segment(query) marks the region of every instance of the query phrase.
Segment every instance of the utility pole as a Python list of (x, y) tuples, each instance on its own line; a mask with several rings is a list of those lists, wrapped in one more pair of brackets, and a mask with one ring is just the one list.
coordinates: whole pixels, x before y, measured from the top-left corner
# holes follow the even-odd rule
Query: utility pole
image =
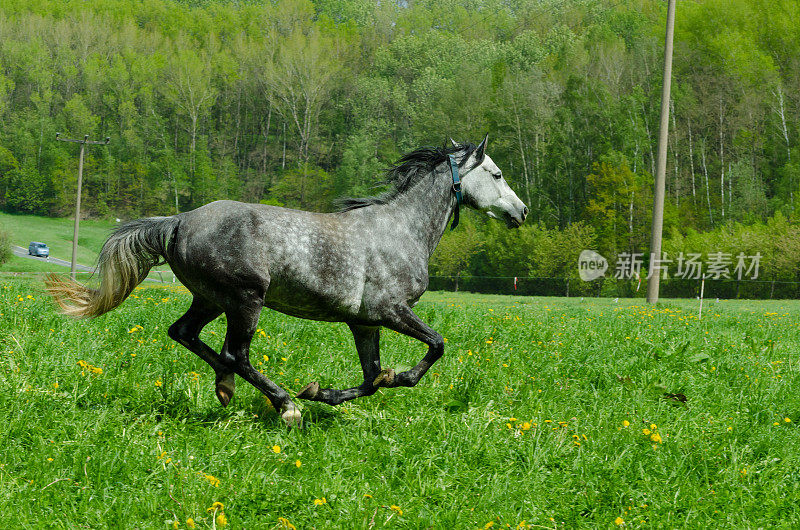
[(56, 140), (68, 142), (79, 143), (80, 147), (77, 188), (74, 228), (70, 274), (72, 280), (76, 280), (76, 266), (79, 225), (81, 203), (82, 181), (83, 164), (85, 147), (88, 144), (101, 145), (105, 145), (109, 143), (111, 137), (106, 137), (104, 141), (88, 141), (89, 135), (85, 135), (82, 140), (74, 139), (61, 138), (60, 133), (56, 133)]
[(675, 9), (675, 0), (668, 0), (665, 43), (663, 84), (662, 88), (661, 111), (656, 174), (654, 190), (653, 216), (650, 249), (650, 271), (647, 288), (647, 302), (651, 304), (658, 302), (659, 294), (660, 268), (655, 265), (660, 262), (662, 253), (661, 251), (665, 186), (670, 95)]

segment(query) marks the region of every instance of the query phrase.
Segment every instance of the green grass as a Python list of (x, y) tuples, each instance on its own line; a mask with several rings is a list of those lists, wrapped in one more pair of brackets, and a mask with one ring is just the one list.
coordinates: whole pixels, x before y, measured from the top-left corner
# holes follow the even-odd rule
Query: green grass
[(9, 261), (0, 266), (0, 273), (18, 273), (22, 272), (27, 273), (39, 273), (43, 275), (49, 272), (63, 273), (69, 271), (69, 267), (65, 267), (43, 260), (26, 258), (12, 255)]
[[(12, 243), (27, 249), (28, 245), (31, 241), (38, 241), (45, 242), (50, 248), (51, 256), (70, 261), (72, 253), (73, 227), (73, 219), (67, 218), (53, 218), (25, 215), (14, 215), (0, 212), (0, 226), (11, 234)], [(79, 263), (91, 266), (95, 263), (103, 243), (116, 223), (105, 220), (82, 220), (79, 229), (77, 260)], [(0, 270), (9, 270), (10, 262), (3, 266)]]
[[(381, 389), (376, 395), (335, 407), (304, 403), (305, 429), (288, 431), (262, 396), (239, 379), (235, 399), (223, 410), (213, 395), (213, 372), (195, 356), (166, 337), (166, 328), (188, 307), (189, 297), (178, 289), (141, 288), (117, 310), (93, 321), (71, 321), (56, 315), (38, 282), (0, 277), (0, 352), (3, 364), (0, 400), (0, 503), (19, 527), (163, 528), (191, 517), (201, 529), (215, 526), (207, 508), (221, 501), (230, 528), (277, 528), (281, 517), (300, 528), (465, 528), (502, 527), (613, 528), (618, 517), (629, 527), (690, 528), (798, 527), (800, 523), (800, 414), (797, 325), (800, 309), (798, 302), (723, 302), (707, 304), (700, 322), (695, 301), (676, 301), (650, 308), (625, 300), (519, 298), (437, 293), (425, 295), (415, 311), (447, 338), (445, 355), (415, 389)], [(360, 368), (345, 325), (308, 322), (265, 311), (250, 359), (272, 379), (294, 392), (313, 379), (339, 388), (360, 382)], [(424, 346), (392, 332), (382, 333), (383, 366), (399, 368), (413, 364), (424, 354)], [(202, 337), (218, 349), (225, 331), (224, 318), (208, 325)], [(95, 375), (79, 360), (103, 370)]]

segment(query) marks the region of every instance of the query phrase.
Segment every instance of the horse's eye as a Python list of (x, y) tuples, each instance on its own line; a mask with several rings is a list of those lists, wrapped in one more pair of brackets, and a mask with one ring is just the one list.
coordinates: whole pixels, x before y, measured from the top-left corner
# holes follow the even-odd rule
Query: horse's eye
[(502, 175), (499, 171), (498, 173), (494, 173), (492, 176), (494, 177), (494, 179), (498, 180), (502, 178)]

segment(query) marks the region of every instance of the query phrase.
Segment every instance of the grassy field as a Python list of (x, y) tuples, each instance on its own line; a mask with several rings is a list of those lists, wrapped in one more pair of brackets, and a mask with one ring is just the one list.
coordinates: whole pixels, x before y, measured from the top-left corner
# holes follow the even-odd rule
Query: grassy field
[[(41, 241), (47, 243), (50, 248), (51, 255), (66, 260), (70, 260), (72, 251), (73, 227), (73, 220), (68, 218), (53, 218), (25, 215), (14, 215), (0, 212), (0, 226), (11, 234), (11, 239), (13, 244), (26, 248), (31, 241)], [(77, 261), (82, 264), (93, 265), (96, 260), (103, 243), (116, 223), (103, 220), (83, 220), (80, 224)], [(0, 270), (15, 270), (10, 266), (13, 261), (4, 265)]]
[[(17, 527), (166, 528), (324, 528), (740, 528), (800, 526), (800, 414), (797, 325), (800, 307), (796, 302), (723, 302), (707, 304), (700, 322), (695, 301), (680, 301), (649, 308), (627, 300), (516, 298), (427, 293), (416, 311), (447, 338), (445, 356), (414, 389), (381, 389), (377, 394), (336, 408), (314, 403), (304, 405), (305, 429), (287, 430), (263, 397), (240, 380), (232, 405), (221, 409), (213, 393), (213, 372), (193, 355), (167, 338), (165, 330), (189, 304), (189, 296), (176, 288), (139, 288), (119, 309), (94, 321), (71, 321), (56, 315), (39, 282), (0, 277), (0, 342), (2, 389), (0, 396), (0, 504)], [(326, 386), (345, 387), (361, 381), (358, 361), (346, 326), (303, 321), (264, 311), (250, 358), (278, 383), (294, 392), (313, 379)], [(382, 333), (383, 366), (402, 369), (421, 358), (425, 347), (393, 332)], [(203, 338), (218, 349), (225, 330), (224, 318), (206, 327)]]

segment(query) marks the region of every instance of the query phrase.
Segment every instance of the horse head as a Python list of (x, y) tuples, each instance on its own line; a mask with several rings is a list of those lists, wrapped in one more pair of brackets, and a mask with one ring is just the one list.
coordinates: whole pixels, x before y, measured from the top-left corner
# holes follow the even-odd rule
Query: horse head
[(505, 221), (508, 228), (515, 228), (521, 226), (528, 213), (528, 208), (518, 197), (503, 177), (502, 172), (494, 162), (485, 152), (488, 138), (488, 133), (478, 147), (464, 160), (459, 161), (459, 165), (462, 169), (462, 186), (463, 200), (465, 204), (477, 210), (482, 211), (493, 218)]

